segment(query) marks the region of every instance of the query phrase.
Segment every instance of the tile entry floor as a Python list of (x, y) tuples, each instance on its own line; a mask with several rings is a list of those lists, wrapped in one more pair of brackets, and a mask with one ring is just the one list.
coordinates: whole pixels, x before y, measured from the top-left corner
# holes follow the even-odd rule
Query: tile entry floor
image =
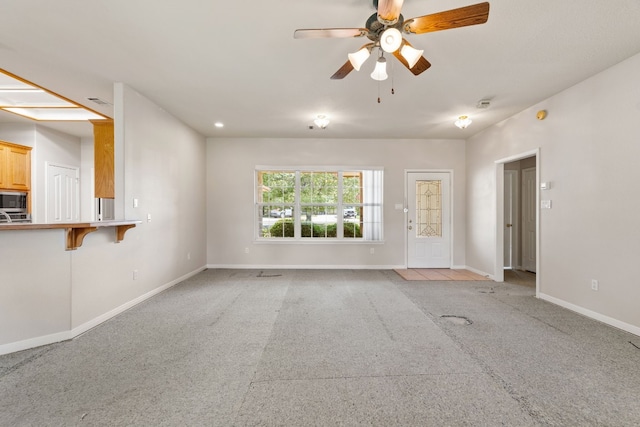
[(477, 274), (467, 270), (449, 269), (395, 269), (394, 271), (407, 281), (422, 281), (426, 280), (439, 281), (487, 281), (492, 280), (487, 277)]

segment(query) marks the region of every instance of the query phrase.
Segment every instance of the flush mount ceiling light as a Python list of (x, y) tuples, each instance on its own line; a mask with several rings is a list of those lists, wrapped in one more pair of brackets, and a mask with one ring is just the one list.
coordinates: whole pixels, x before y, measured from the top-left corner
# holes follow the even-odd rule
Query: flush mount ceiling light
[(314, 121), (315, 125), (321, 129), (325, 129), (328, 125), (330, 122), (327, 116), (325, 115), (318, 115), (316, 119)]
[(224, 126), (225, 125), (221, 122), (215, 122), (214, 125), (216, 128), (223, 128)]
[(454, 123), (458, 128), (463, 129), (467, 128), (472, 122), (472, 121), (468, 116), (464, 115), (463, 116), (459, 116), (458, 121), (457, 119)]
[(74, 103), (67, 99), (5, 71), (0, 68), (0, 109), (37, 121), (79, 121), (108, 119), (108, 117)]

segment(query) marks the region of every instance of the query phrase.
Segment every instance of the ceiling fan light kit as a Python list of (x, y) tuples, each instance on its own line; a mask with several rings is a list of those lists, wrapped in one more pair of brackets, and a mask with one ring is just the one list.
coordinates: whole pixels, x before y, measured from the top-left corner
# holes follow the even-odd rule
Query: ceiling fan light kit
[(374, 70), (371, 74), (371, 79), (378, 81), (383, 81), (387, 79), (388, 75), (386, 71), (386, 59), (384, 56), (380, 56), (377, 61)]
[[(423, 51), (414, 48), (401, 34), (420, 34), (487, 23), (489, 12), (489, 3), (485, 2), (459, 8), (413, 18), (405, 20), (401, 13), (403, 0), (373, 0), (373, 4), (377, 11), (366, 20), (365, 28), (347, 28), (301, 29), (295, 30), (294, 35), (295, 39), (320, 38), (339, 38), (366, 37), (372, 41), (367, 48), (367, 52), (362, 52), (364, 47), (354, 54), (348, 54), (348, 60), (337, 72), (332, 75), (330, 79), (343, 79), (354, 69), (359, 70), (373, 47), (379, 47), (386, 52), (392, 54), (408, 69), (416, 76), (428, 69), (431, 65), (423, 55)], [(375, 71), (371, 77), (379, 81), (382, 74)], [(379, 60), (375, 68), (382, 67)]]
[(416, 49), (409, 45), (405, 43), (400, 50), (400, 54), (404, 57), (409, 65), (409, 68), (413, 68), (422, 56), (424, 51)]
[(370, 54), (370, 47), (366, 46), (354, 53), (348, 53), (348, 57), (351, 64), (356, 71), (359, 71), (363, 63), (369, 58)]
[(384, 51), (388, 53), (392, 53), (398, 50), (402, 43), (402, 36), (399, 30), (393, 27), (385, 30), (382, 34), (380, 38), (380, 46)]

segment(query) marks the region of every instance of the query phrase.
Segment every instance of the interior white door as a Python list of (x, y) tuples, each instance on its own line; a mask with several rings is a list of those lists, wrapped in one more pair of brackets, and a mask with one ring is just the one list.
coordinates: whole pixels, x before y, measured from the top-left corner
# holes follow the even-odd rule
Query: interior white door
[(518, 170), (505, 170), (504, 173), (504, 257), (504, 269), (513, 269), (517, 246), (516, 243), (517, 208), (516, 199)]
[(407, 201), (408, 213), (407, 218), (408, 248), (407, 252), (408, 256), (407, 262), (408, 268), (451, 268), (451, 250), (450, 173), (439, 173), (412, 172), (407, 174)]
[(523, 224), (522, 225), (523, 231), (522, 236), (523, 240), (522, 251), (522, 257), (523, 269), (532, 272), (536, 272), (536, 212), (537, 208), (536, 199), (536, 168), (529, 168), (522, 171), (523, 180), (522, 187)]
[(46, 218), (46, 223), (65, 222), (79, 222), (79, 172), (78, 168), (74, 168), (49, 164), (47, 165)]

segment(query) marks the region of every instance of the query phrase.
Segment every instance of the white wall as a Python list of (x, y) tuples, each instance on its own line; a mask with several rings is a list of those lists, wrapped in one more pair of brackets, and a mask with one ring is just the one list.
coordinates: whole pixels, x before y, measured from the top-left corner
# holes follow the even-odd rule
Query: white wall
[[(86, 236), (83, 245), (75, 251), (65, 251), (65, 230), (0, 231), (0, 269), (2, 276), (0, 283), (0, 354), (70, 338), (81, 333), (152, 295), (202, 270), (206, 263), (205, 176), (205, 139), (132, 89), (118, 84), (116, 100), (118, 114), (114, 119), (123, 125), (123, 141), (119, 141), (124, 150), (122, 169), (126, 178), (122, 198), (125, 203), (125, 216), (129, 219), (144, 219), (149, 212), (153, 219), (126, 232), (124, 241), (115, 245), (115, 232), (113, 228), (99, 230)], [(139, 198), (141, 206), (135, 210), (130, 202), (135, 197)], [(138, 270), (138, 279), (133, 281), (133, 269)]]
[[(540, 147), (540, 178), (542, 182), (551, 182), (552, 189), (541, 192), (541, 198), (553, 201), (551, 210), (540, 210), (540, 296), (640, 335), (640, 294), (635, 265), (640, 254), (640, 241), (638, 184), (640, 173), (637, 163), (640, 156), (640, 79), (640, 54), (631, 58), (504, 121), (467, 140), (467, 265), (482, 271), (495, 274), (496, 222), (496, 161)], [(548, 117), (543, 121), (536, 120), (536, 111), (548, 109)], [(591, 291), (591, 279), (599, 279), (600, 291)]]
[[(207, 212), (208, 235), (207, 262), (210, 267), (291, 267), (382, 268), (401, 267), (405, 265), (405, 213), (395, 208), (395, 204), (404, 204), (405, 169), (453, 169), (454, 219), (453, 265), (465, 266), (465, 157), (464, 140), (376, 140), (292, 139), (209, 139), (207, 147)], [(275, 242), (271, 243), (256, 243), (254, 231), (257, 227), (254, 216), (254, 171), (256, 166), (380, 166), (384, 167), (384, 243), (324, 243), (320, 244)], [(375, 254), (369, 253), (373, 247)]]
[[(123, 242), (117, 245), (108, 244), (112, 236), (87, 236), (85, 245), (73, 254), (74, 266), (74, 309), (72, 318), (73, 328), (78, 327), (107, 312), (149, 292), (202, 269), (206, 265), (205, 178), (205, 139), (159, 107), (127, 86), (117, 84), (115, 102), (122, 102), (122, 109), (118, 104), (116, 111), (124, 115), (113, 118), (123, 125), (124, 166), (124, 193), (121, 199), (125, 205), (125, 219), (142, 219), (143, 223), (128, 231)], [(139, 199), (138, 209), (133, 207), (133, 198)], [(133, 280), (133, 270), (137, 270), (137, 279)], [(148, 214), (152, 217), (151, 223), (145, 220)]]

